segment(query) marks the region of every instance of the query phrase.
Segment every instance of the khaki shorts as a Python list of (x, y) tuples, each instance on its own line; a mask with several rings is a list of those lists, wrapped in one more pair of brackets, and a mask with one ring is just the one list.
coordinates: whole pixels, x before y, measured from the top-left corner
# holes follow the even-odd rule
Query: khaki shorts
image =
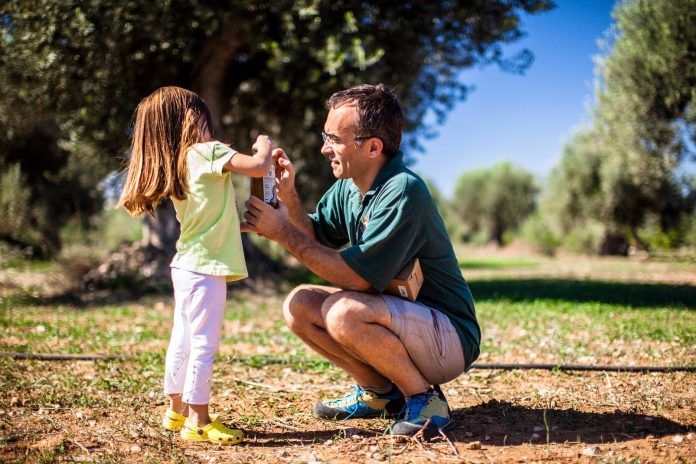
[(387, 304), (391, 313), (392, 318), (390, 330), (395, 333), (405, 346), (410, 357), (425, 379), (432, 385), (443, 384), (456, 378), (465, 371), (465, 360), (460, 339), (453, 325), (447, 316), (437, 310), (428, 307), (418, 302), (412, 302), (388, 295), (381, 295)]

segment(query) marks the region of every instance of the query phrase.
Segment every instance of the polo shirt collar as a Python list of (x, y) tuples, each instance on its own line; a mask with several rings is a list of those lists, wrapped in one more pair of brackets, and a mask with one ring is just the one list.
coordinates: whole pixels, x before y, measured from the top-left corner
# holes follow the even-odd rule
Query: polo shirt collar
[(395, 174), (401, 171), (405, 166), (403, 160), (403, 152), (399, 149), (394, 155), (389, 158), (376, 177), (370, 189), (367, 191), (363, 200), (375, 194), (377, 190), (389, 180)]

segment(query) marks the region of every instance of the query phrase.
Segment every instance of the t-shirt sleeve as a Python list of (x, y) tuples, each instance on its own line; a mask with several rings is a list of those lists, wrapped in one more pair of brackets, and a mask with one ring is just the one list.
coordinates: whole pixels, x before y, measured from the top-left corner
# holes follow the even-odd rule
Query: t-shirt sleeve
[(372, 217), (368, 218), (366, 226), (358, 243), (341, 251), (341, 255), (347, 264), (358, 274), (370, 283), (375, 290), (382, 292), (388, 284), (416, 255), (423, 243), (424, 238), (421, 230), (418, 212), (414, 210), (415, 201), (409, 199), (405, 191), (407, 183), (400, 185), (392, 186), (377, 199), (378, 203), (372, 210)]
[(323, 196), (317, 205), (315, 213), (308, 215), (312, 222), (317, 240), (323, 245), (332, 248), (340, 248), (349, 242), (349, 238), (347, 226), (341, 203), (341, 199), (344, 194), (341, 181), (335, 183)]
[(224, 174), (224, 167), (237, 152), (237, 151), (227, 145), (220, 142), (213, 142), (212, 147), (209, 167), (210, 169), (209, 174), (220, 175)]

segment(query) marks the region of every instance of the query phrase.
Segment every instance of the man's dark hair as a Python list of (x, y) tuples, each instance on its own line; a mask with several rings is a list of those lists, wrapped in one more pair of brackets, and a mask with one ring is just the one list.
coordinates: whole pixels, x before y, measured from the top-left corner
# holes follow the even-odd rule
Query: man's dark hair
[(328, 108), (336, 108), (348, 104), (355, 104), (358, 116), (356, 131), (358, 137), (377, 137), (381, 139), (384, 145), (383, 152), (390, 157), (399, 149), (401, 141), (403, 124), (403, 113), (400, 103), (390, 87), (382, 84), (372, 85), (364, 84), (334, 93), (327, 101)]

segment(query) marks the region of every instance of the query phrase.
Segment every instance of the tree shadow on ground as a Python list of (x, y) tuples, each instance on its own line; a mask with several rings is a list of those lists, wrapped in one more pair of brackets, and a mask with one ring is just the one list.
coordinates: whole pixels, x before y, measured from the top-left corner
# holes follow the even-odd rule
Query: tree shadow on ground
[[(693, 432), (696, 428), (688, 425), (683, 425), (663, 417), (638, 414), (617, 410), (613, 412), (584, 412), (571, 409), (540, 409), (515, 405), (507, 402), (493, 400), (475, 407), (456, 409), (452, 411), (455, 427), (446, 433), (454, 443), (467, 443), (479, 441), (492, 446), (504, 446), (528, 444), (546, 444), (548, 424), (548, 443), (561, 443), (570, 442), (590, 444), (599, 444), (611, 442), (621, 442), (642, 439), (650, 435), (656, 437)], [(259, 430), (248, 433), (248, 442), (251, 446), (272, 447), (282, 447), (293, 445), (321, 444), (337, 437), (341, 438), (358, 437), (367, 438), (381, 436), (386, 432), (384, 428), (358, 420), (348, 428), (338, 426), (331, 430), (285, 430), (279, 431)], [(392, 423), (384, 420), (384, 427)]]
[(668, 284), (646, 283), (629, 283), (583, 280), (533, 278), (535, 279), (507, 279), (473, 280), (468, 282), (474, 297), (478, 301), (506, 299), (518, 302), (538, 300), (555, 300), (581, 302), (593, 302), (624, 305), (630, 307), (661, 307), (670, 305), (692, 310), (696, 309), (696, 286)]
[[(245, 432), (245, 443), (251, 446), (258, 446), (266, 448), (285, 448), (289, 446), (305, 446), (313, 444), (322, 444), (341, 435), (341, 429), (324, 431), (320, 430), (295, 431), (291, 430), (285, 430), (280, 432), (270, 431), (255, 431)], [(367, 436), (372, 436), (372, 433)]]
[(649, 435), (657, 437), (666, 435), (687, 433), (694, 430), (693, 426), (686, 426), (660, 416), (650, 416), (617, 410), (613, 412), (586, 412), (570, 409), (537, 409), (494, 400), (474, 407), (454, 410), (453, 415), (457, 425), (449, 434), (454, 441), (459, 442), (481, 441), (493, 445), (518, 445), (528, 443), (546, 443), (548, 430), (548, 442), (560, 442), (602, 443), (634, 440), (644, 438)]
[[(171, 285), (157, 284), (148, 284), (141, 280), (127, 280), (123, 279), (111, 287), (88, 290), (72, 288), (57, 294), (48, 296), (40, 295), (35, 295), (17, 286), (5, 286), (14, 292), (0, 300), (0, 308), (21, 306), (42, 307), (68, 306), (79, 309), (97, 309), (105, 306), (134, 304), (146, 299), (169, 298), (173, 296), (173, 290)], [(227, 290), (228, 297), (243, 291), (249, 291), (259, 294), (289, 293), (292, 288), (291, 284), (275, 276), (271, 278), (246, 279), (227, 283)]]

